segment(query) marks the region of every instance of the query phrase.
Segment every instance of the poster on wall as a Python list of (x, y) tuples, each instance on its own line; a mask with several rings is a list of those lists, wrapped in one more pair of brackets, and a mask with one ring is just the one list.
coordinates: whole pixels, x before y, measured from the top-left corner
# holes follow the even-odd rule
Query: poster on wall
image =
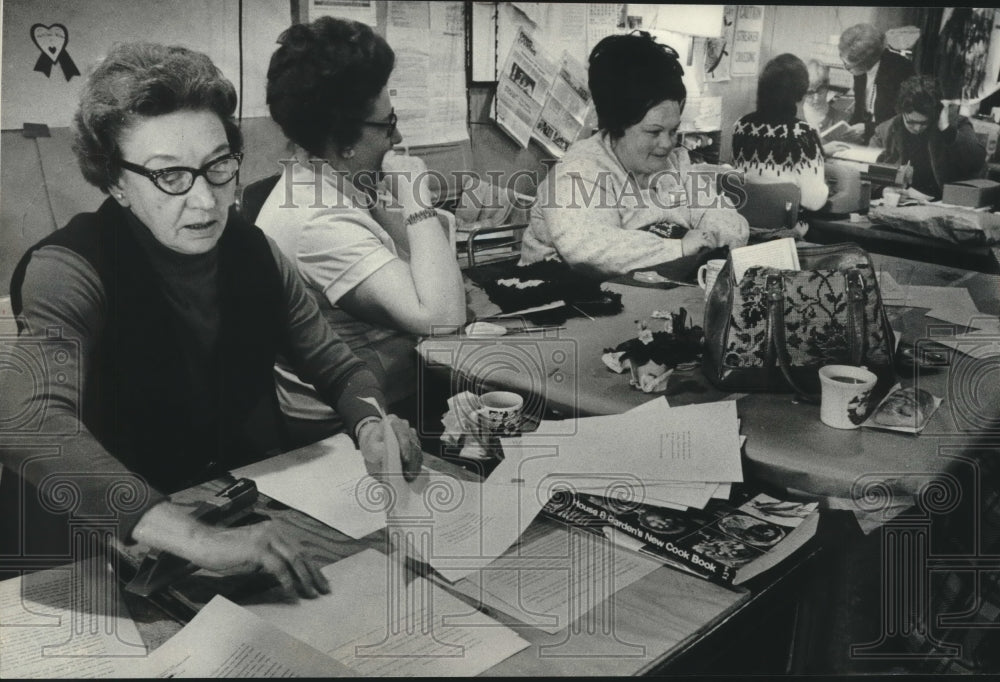
[(494, 112), (495, 119), (499, 126), (513, 138), (522, 148), (526, 147), (538, 121), (555, 74), (554, 66), (542, 50), (540, 44), (522, 28), (518, 32), (499, 75)]
[(562, 157), (569, 145), (577, 139), (583, 129), (591, 103), (591, 96), (587, 86), (587, 73), (582, 64), (564, 51), (558, 67), (558, 71), (532, 136), (551, 154), (558, 158)]
[(728, 5), (724, 8), (722, 23), (722, 36), (705, 38), (702, 66), (704, 82), (720, 82), (730, 80), (730, 73), (731, 59), (736, 27), (736, 6)]
[(737, 7), (735, 32), (731, 60), (730, 72), (732, 76), (746, 76), (757, 75), (759, 68), (759, 63), (763, 25), (764, 6), (758, 5), (742, 5)]

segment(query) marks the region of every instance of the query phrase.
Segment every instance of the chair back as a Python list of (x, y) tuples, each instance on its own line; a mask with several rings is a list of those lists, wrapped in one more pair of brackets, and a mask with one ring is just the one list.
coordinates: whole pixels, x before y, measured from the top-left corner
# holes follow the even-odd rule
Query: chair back
[(239, 211), (248, 222), (255, 223), (263, 205), (281, 177), (280, 173), (249, 183), (243, 187), (238, 200)]
[(778, 182), (758, 183), (742, 182), (743, 197), (738, 196), (731, 189), (726, 192), (736, 202), (738, 212), (746, 218), (750, 227), (764, 229), (791, 229), (796, 225), (800, 206), (801, 190), (795, 182)]

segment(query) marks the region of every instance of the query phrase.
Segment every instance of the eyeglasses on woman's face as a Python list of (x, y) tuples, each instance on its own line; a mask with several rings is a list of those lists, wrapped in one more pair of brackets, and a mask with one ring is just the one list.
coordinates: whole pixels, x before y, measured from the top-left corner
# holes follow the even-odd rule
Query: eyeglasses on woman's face
[(203, 176), (210, 185), (217, 186), (225, 185), (235, 177), (240, 168), (243, 156), (242, 152), (231, 152), (208, 162), (200, 168), (177, 166), (168, 167), (160, 169), (151, 169), (124, 160), (120, 161), (120, 166), (124, 169), (147, 177), (163, 192), (170, 195), (183, 195), (190, 191), (197, 177)]
[(391, 139), (396, 132), (398, 119), (393, 108), (386, 120), (378, 121), (372, 121), (368, 120), (362, 121), (363, 125), (378, 127), (383, 127), (387, 128), (387, 137)]

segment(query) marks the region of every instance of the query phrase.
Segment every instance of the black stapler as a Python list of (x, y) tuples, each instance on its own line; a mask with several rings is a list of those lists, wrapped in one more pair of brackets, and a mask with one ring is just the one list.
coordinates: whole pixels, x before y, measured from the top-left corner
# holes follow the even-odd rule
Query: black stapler
[[(197, 571), (198, 567), (187, 560), (167, 552), (159, 552), (156, 556), (149, 555), (143, 561), (134, 577), (125, 587), (128, 592), (144, 597), (149, 597), (178, 579)], [(251, 479), (242, 478), (219, 492), (212, 498), (199, 504), (190, 514), (195, 518), (208, 524), (215, 524), (253, 505), (259, 496), (255, 483)]]

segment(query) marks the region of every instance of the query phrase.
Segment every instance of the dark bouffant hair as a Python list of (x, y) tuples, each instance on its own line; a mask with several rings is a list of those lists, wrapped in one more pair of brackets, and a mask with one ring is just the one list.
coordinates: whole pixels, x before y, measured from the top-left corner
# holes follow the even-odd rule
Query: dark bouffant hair
[(122, 172), (120, 142), (123, 132), (139, 119), (167, 114), (182, 110), (208, 110), (218, 115), (224, 127), (231, 151), (242, 151), (242, 136), (233, 115), (237, 104), (237, 94), (233, 85), (205, 54), (182, 47), (140, 42), (116, 44), (87, 77), (82, 88), (79, 107), (74, 117), (74, 151), (84, 179), (104, 192), (117, 183)]
[(905, 80), (901, 85), (896, 104), (896, 111), (900, 114), (911, 112), (918, 112), (928, 117), (931, 122), (935, 123), (943, 108), (942, 99), (942, 91), (936, 79), (930, 76), (914, 76)]
[(341, 149), (351, 146), (361, 137), (363, 121), (371, 115), (375, 100), (386, 84), (394, 66), (394, 53), (384, 39), (363, 23), (326, 17), (322, 17), (310, 23), (294, 25), (281, 34), (278, 40), (280, 46), (271, 57), (267, 75), (266, 96), (271, 115), (289, 139), (315, 156), (322, 156), (328, 142)]
[(656, 42), (648, 32), (637, 31), (631, 34), (607, 36), (593, 48), (589, 58), (588, 83), (598, 117), (598, 125), (614, 139), (620, 138), (627, 128), (641, 121), (650, 109), (665, 101), (675, 101), (682, 105), (686, 97), (686, 89), (682, 81), (683, 70), (676, 52), (668, 46)]
[(757, 90), (757, 111), (776, 116), (795, 116), (797, 103), (803, 99), (809, 88), (809, 73), (806, 64), (798, 57), (788, 52), (771, 59), (765, 66), (759, 78)]

